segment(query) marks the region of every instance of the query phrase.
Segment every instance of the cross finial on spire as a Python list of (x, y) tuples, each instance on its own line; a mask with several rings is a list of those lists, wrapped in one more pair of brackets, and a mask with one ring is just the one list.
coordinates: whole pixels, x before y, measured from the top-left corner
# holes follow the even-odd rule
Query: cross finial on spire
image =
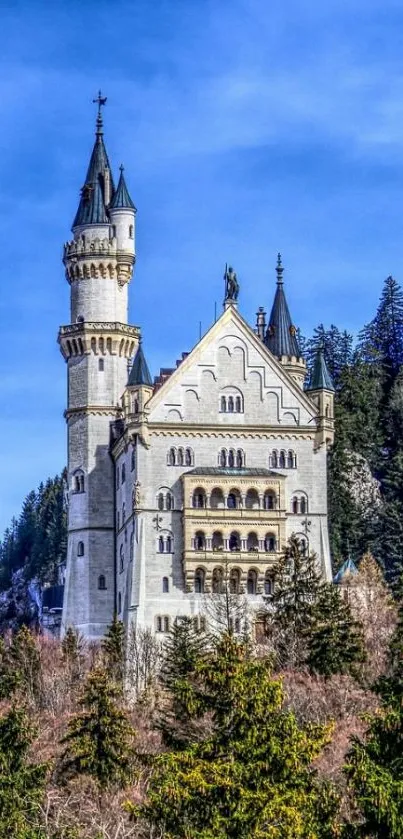
[(277, 277), (277, 283), (280, 284), (284, 281), (282, 277), (284, 269), (282, 265), (282, 260), (280, 252), (279, 254), (278, 252), (276, 269)]
[(98, 110), (96, 124), (96, 133), (98, 134), (102, 133), (103, 125), (102, 115), (101, 108), (106, 105), (107, 99), (106, 95), (103, 98), (101, 90), (99, 90), (97, 98), (93, 99), (93, 103), (98, 103)]
[(123, 164), (120, 164), (119, 169), (119, 170), (122, 175), (124, 171), (124, 167)]

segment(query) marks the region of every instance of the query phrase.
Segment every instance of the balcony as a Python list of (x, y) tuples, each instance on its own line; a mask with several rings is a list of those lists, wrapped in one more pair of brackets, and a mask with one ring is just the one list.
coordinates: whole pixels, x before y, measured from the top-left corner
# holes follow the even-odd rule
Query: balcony
[(230, 508), (224, 507), (220, 508), (206, 507), (186, 507), (183, 511), (184, 515), (187, 519), (208, 520), (230, 521), (249, 520), (267, 522), (273, 521), (274, 522), (285, 518), (286, 512), (284, 509), (247, 508), (243, 506), (235, 508)]

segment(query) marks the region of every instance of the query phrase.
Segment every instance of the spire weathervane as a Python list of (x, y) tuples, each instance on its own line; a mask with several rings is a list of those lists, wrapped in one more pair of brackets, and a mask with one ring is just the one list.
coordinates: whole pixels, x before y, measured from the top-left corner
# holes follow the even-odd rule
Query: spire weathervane
[(283, 283), (283, 277), (282, 277), (284, 269), (282, 265), (282, 260), (280, 252), (279, 254), (278, 252), (276, 269), (277, 277), (277, 281), (278, 285)]
[(97, 115), (96, 126), (97, 134), (102, 133), (103, 124), (101, 108), (106, 105), (107, 99), (106, 95), (103, 98), (101, 90), (99, 90), (97, 98), (93, 99), (93, 104), (98, 104), (98, 111)]

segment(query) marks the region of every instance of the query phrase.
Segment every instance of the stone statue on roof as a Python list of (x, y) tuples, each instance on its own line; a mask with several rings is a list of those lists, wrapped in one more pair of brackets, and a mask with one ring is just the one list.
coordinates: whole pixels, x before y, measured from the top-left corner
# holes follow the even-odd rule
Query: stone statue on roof
[(236, 274), (232, 267), (226, 265), (224, 276), (225, 284), (225, 300), (231, 300), (235, 301), (238, 299), (239, 291), (239, 285)]

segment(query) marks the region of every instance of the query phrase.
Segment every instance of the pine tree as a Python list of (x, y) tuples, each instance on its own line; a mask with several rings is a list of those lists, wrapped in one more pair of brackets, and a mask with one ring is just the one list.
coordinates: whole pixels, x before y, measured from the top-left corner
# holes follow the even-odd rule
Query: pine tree
[(28, 753), (33, 741), (35, 733), (25, 712), (21, 709), (14, 708), (0, 718), (0, 836), (16, 839), (46, 839), (40, 828), (40, 806), (44, 791), (47, 769), (46, 764), (32, 763), (28, 758)]
[(84, 639), (79, 632), (71, 627), (68, 627), (61, 644), (61, 649), (63, 661), (69, 672), (70, 676), (71, 686), (77, 686), (78, 681), (82, 672), (84, 655), (85, 643)]
[(362, 628), (358, 622), (353, 618), (350, 607), (342, 599), (339, 588), (332, 584), (325, 583), (321, 588), (315, 606), (312, 626), (309, 633), (307, 662), (311, 670), (327, 678), (337, 673), (356, 672), (357, 666), (365, 660), (365, 652)]
[(105, 668), (111, 677), (118, 685), (123, 686), (125, 667), (125, 628), (123, 622), (117, 619), (116, 612), (112, 621), (107, 628), (106, 633), (102, 641), (102, 649)]
[(282, 557), (276, 567), (274, 574), (275, 583), (273, 592), (268, 600), (269, 611), (267, 624), (277, 658), (277, 663), (279, 667), (298, 666), (305, 662), (307, 637), (313, 623), (314, 611), (322, 581), (317, 566), (316, 556), (305, 551), (300, 541), (295, 537), (291, 537)]
[(283, 710), (284, 695), (281, 682), (271, 679), (269, 661), (253, 659), (241, 644), (228, 634), (223, 636), (200, 670), (210, 724), (201, 741), (179, 752), (173, 751), (158, 756), (152, 760), (152, 772), (144, 804), (131, 808), (133, 816), (144, 827), (167, 839), (247, 839), (269, 837), (273, 839), (328, 839), (336, 835), (338, 798), (328, 784), (320, 784), (310, 765), (329, 738), (330, 728), (318, 726), (299, 727), (293, 714)]
[(23, 626), (17, 633), (13, 635), (9, 644), (2, 643), (0, 667), (0, 696), (7, 697), (18, 691), (25, 700), (40, 702), (42, 682), (41, 663), (39, 650), (34, 636), (27, 627)]
[(205, 634), (196, 631), (191, 618), (186, 617), (179, 623), (175, 623), (171, 632), (165, 642), (160, 676), (163, 686), (167, 692), (168, 706), (161, 716), (157, 726), (162, 734), (164, 744), (177, 750), (186, 747), (190, 741), (197, 739), (197, 721), (203, 711), (203, 705), (198, 682), (198, 672), (207, 654), (208, 642)]
[(88, 775), (94, 779), (101, 790), (114, 786), (124, 787), (129, 781), (132, 775), (133, 761), (132, 743), (135, 732), (120, 704), (121, 692), (116, 682), (111, 680), (108, 673), (102, 668), (97, 668), (88, 675), (80, 703), (82, 710), (69, 723), (68, 732), (61, 742), (66, 746), (61, 762), (60, 771), (62, 776), (68, 779), (77, 775)]
[(403, 363), (403, 293), (398, 283), (390, 275), (385, 281), (381, 297), (375, 317), (360, 333), (360, 351), (363, 359), (371, 363), (380, 363), (385, 373), (389, 379), (393, 379)]

